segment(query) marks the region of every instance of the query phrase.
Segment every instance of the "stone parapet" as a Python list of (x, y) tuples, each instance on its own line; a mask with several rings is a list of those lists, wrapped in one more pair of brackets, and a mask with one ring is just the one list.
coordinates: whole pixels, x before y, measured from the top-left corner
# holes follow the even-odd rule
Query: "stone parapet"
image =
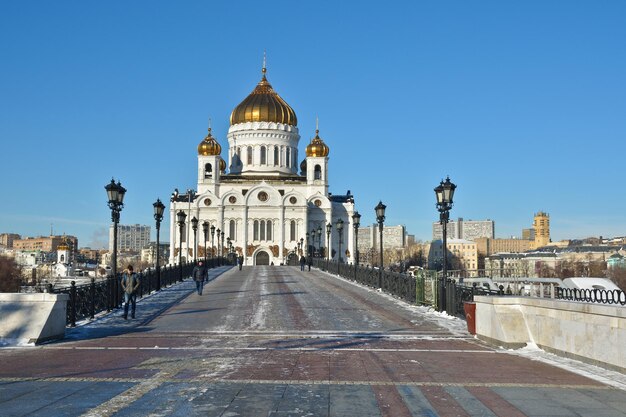
[(11, 293), (0, 293), (0, 338), (16, 340), (31, 343), (40, 343), (48, 340), (64, 338), (65, 334), (67, 302), (70, 296), (66, 294), (57, 294), (39, 293), (33, 294)]
[(476, 336), (490, 343), (508, 348), (520, 348), (531, 342), (544, 350), (622, 372), (626, 371), (626, 332), (626, 307), (548, 299), (521, 297), (506, 297), (476, 296)]

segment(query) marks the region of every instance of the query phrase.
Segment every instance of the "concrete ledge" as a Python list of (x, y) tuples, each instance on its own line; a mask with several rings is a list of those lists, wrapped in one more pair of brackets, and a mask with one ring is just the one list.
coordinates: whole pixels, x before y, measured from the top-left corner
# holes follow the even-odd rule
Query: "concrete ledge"
[(539, 347), (549, 352), (622, 372), (626, 371), (626, 334), (626, 307), (548, 299), (524, 297), (498, 297), (476, 296), (475, 300), (476, 304), (476, 336), (489, 343), (509, 348), (518, 348), (533, 342)]
[(39, 343), (49, 340), (63, 338), (65, 335), (67, 302), (70, 296), (66, 294), (55, 294), (41, 293), (33, 294), (11, 293), (0, 293), (0, 338), (20, 340), (25, 340), (30, 343)]

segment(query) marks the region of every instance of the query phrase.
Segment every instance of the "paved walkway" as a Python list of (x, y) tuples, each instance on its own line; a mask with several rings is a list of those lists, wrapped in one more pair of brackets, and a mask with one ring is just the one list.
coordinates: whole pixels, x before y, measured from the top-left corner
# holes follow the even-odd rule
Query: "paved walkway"
[(135, 320), (123, 321), (118, 310), (93, 322), (68, 331), (66, 340), (35, 347), (0, 348), (0, 416), (150, 416), (392, 416), (626, 416), (626, 392), (570, 370), (486, 346), (466, 333), (462, 321), (446, 319), (319, 271), (301, 272), (295, 267), (248, 267), (241, 270), (223, 268), (212, 271), (212, 279), (201, 296), (195, 294), (193, 282), (187, 281), (140, 300)]

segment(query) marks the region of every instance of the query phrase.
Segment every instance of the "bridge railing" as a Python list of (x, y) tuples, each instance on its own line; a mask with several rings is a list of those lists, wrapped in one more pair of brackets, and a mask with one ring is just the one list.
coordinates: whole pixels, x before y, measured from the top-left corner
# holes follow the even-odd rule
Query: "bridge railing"
[(626, 292), (619, 290), (585, 289), (576, 289), (559, 287), (556, 291), (556, 299), (585, 302), (614, 305), (626, 305)]
[[(121, 284), (122, 274), (118, 273), (116, 277), (110, 276), (103, 280), (97, 281), (93, 277), (90, 284), (76, 285), (73, 280), (70, 287), (54, 288), (49, 284), (48, 293), (68, 294), (69, 298), (67, 306), (67, 325), (74, 327), (77, 321), (88, 318), (92, 319), (100, 312), (121, 308), (124, 300)], [(164, 288), (172, 285), (177, 282), (190, 277), (196, 263), (192, 262), (181, 265), (171, 265), (160, 268), (160, 287)], [(157, 272), (155, 268), (144, 272), (137, 273), (140, 280), (137, 297), (141, 298), (157, 290)], [(221, 265), (231, 264), (224, 258), (215, 258), (205, 261), (209, 269)]]

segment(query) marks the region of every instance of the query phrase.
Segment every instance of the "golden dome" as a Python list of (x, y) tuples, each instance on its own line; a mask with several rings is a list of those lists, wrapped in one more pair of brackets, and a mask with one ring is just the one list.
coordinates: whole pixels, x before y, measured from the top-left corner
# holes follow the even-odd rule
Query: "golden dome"
[(65, 243), (60, 244), (57, 248), (57, 251), (66, 251), (70, 249)]
[(319, 130), (316, 130), (316, 136), (306, 148), (306, 153), (307, 157), (327, 157), (329, 153), (329, 148), (323, 141), (319, 136)]
[(198, 146), (198, 154), (202, 156), (208, 156), (219, 155), (221, 152), (221, 145), (217, 141), (211, 134), (211, 128), (208, 128), (208, 134), (204, 139)]
[(220, 170), (223, 174), (224, 173), (226, 169), (226, 165), (225, 161), (221, 158), (220, 159)]
[(273, 122), (297, 126), (297, 119), (294, 111), (273, 89), (271, 85), (267, 80), (265, 75), (266, 69), (262, 68), (263, 75), (261, 80), (249, 96), (245, 99), (232, 111), (230, 119), (230, 125), (249, 122)]

